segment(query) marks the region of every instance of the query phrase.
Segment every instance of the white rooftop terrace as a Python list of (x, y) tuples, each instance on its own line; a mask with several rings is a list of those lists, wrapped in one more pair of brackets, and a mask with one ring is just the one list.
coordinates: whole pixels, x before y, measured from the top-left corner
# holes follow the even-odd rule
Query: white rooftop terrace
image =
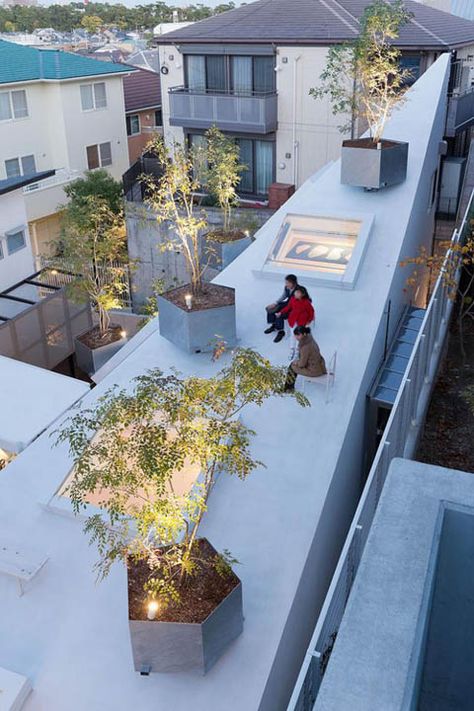
[(19, 453), (90, 389), (87, 383), (0, 355), (0, 448), (12, 453)]
[[(366, 394), (383, 353), (387, 300), (392, 299), (391, 332), (407, 298), (403, 288), (407, 272), (398, 267), (400, 258), (415, 253), (418, 244), (430, 242), (433, 220), (430, 196), (444, 126), (448, 55), (442, 56), (414, 86), (404, 107), (393, 116), (385, 135), (410, 142), (408, 173), (405, 183), (373, 194), (339, 184), (339, 162), (309, 179), (258, 233), (256, 241), (218, 277), (219, 282), (236, 288), (238, 332), (242, 345), (254, 347), (277, 364), (287, 362), (287, 341), (275, 345), (264, 333), (264, 305), (274, 300), (281, 291), (281, 276), (276, 281), (258, 274), (286, 214), (373, 216), (373, 225), (353, 290), (308, 284), (317, 310), (315, 335), (326, 358), (338, 349), (338, 371), (331, 401), (325, 406), (323, 387), (307, 390), (313, 407), (303, 410), (290, 398), (275, 399), (244, 414), (244, 421), (257, 432), (251, 450), (268, 468), (256, 471), (247, 482), (221, 477), (213, 491), (201, 532), (219, 549), (228, 548), (241, 563), (236, 571), (243, 583), (245, 623), (243, 633), (205, 677), (188, 674), (140, 676), (133, 671), (128, 629), (125, 569), (117, 566), (106, 581), (96, 586), (92, 567), (98, 555), (83, 536), (81, 521), (44, 508), (68, 474), (71, 465), (65, 447), (52, 449), (48, 432), (38, 439), (0, 475), (0, 530), (50, 558), (23, 598), (18, 597), (12, 581), (0, 575), (0, 666), (30, 677), (34, 691), (24, 707), (32, 711), (97, 711), (110, 708), (119, 711), (188, 711), (279, 711), (286, 706), (360, 492)], [(212, 363), (208, 355), (190, 355), (177, 349), (151, 328), (135, 349), (128, 343), (128, 355), (82, 401), (89, 405), (114, 383), (127, 387), (135, 376), (157, 365), (165, 371), (172, 365), (186, 374), (211, 375), (223, 365)]]

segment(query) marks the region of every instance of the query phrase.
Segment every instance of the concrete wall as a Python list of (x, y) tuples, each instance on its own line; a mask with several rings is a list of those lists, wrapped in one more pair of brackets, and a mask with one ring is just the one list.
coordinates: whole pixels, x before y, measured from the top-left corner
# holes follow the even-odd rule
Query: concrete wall
[[(0, 257), (0, 291), (6, 289), (34, 272), (34, 265), (22, 190), (20, 189), (0, 196), (0, 245), (2, 249), (3, 259)], [(11, 255), (8, 254), (5, 232), (6, 233), (17, 228), (23, 229), (27, 246)]]
[[(165, 288), (170, 288), (189, 281), (184, 258), (179, 249), (162, 251), (159, 246), (170, 239), (170, 226), (166, 223), (158, 225), (152, 213), (143, 206), (132, 203), (127, 203), (127, 229), (128, 251), (130, 258), (134, 263), (134, 267), (132, 271), (132, 291), (133, 307), (135, 311), (140, 310), (146, 300), (153, 292), (153, 283), (159, 280), (163, 280)], [(254, 221), (259, 228), (272, 214), (271, 210), (240, 209), (233, 212), (235, 220)], [(222, 225), (222, 217), (219, 209), (210, 207), (206, 209), (210, 229)], [(214, 277), (217, 272), (213, 271), (208, 273), (208, 278)]]
[[(267, 683), (265, 695), (258, 711), (270, 711), (286, 707), (288, 700), (284, 690), (291, 687), (297, 677), (302, 659), (288, 658), (287, 650), (301, 648), (301, 639), (305, 638), (304, 649), (308, 645), (345, 537), (361, 493), (363, 484), (364, 435), (367, 393), (383, 357), (383, 352), (387, 323), (385, 315), (380, 321), (375, 332), (364, 334), (372, 348), (358, 396), (355, 401), (343, 446), (325, 503), (324, 510), (312, 544), (274, 664)], [(433, 94), (433, 102), (437, 102), (436, 113), (432, 126), (427, 125), (425, 130), (431, 131), (420, 175), (413, 187), (416, 195), (398, 256), (397, 262), (405, 256), (415, 255), (421, 245), (430, 246), (434, 223), (434, 205), (430, 207), (430, 194), (433, 174), (439, 162), (439, 143), (443, 134), (446, 110), (447, 70), (439, 97)], [(400, 266), (393, 272), (388, 299), (391, 303), (392, 314), (389, 326), (389, 339), (393, 336), (399, 318), (411, 297), (404, 288), (409, 272)], [(398, 124), (407, 137), (410, 132), (403, 126), (404, 116), (400, 113), (400, 124), (393, 118), (391, 124), (397, 132)], [(335, 546), (323, 545), (322, 541), (333, 541)], [(369, 246), (369, 250), (376, 250), (377, 246), (372, 242)], [(276, 688), (281, 690), (281, 696), (274, 695)], [(313, 625), (307, 623), (308, 619), (313, 620)], [(409, 101), (405, 106), (409, 112)], [(413, 131), (413, 141), (417, 140)]]

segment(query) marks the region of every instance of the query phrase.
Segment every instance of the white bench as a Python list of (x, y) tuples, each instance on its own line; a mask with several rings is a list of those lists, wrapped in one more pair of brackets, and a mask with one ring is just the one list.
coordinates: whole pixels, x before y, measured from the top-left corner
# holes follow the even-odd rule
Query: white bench
[(334, 387), (336, 373), (337, 351), (334, 351), (327, 368), (327, 374), (317, 377), (313, 377), (302, 375), (298, 375), (297, 382), (300, 381), (302, 385), (302, 390), (304, 393), (306, 384), (311, 384), (325, 386), (326, 389), (325, 398), (326, 405), (329, 401), (330, 390)]
[(0, 667), (0, 711), (20, 711), (32, 689), (29, 680), (23, 676)]
[(23, 595), (23, 584), (32, 580), (39, 572), (48, 560), (48, 557), (38, 558), (28, 554), (25, 554), (16, 547), (0, 545), (0, 574), (8, 575), (17, 579), (19, 590), (19, 596)]

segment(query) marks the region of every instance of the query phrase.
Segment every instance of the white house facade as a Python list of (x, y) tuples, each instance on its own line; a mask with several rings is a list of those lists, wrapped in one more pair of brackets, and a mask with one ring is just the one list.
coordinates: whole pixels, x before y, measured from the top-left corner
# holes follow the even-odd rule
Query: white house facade
[(63, 186), (86, 171), (102, 167), (118, 180), (128, 166), (128, 147), (125, 121), (122, 76), (131, 68), (86, 58), (55, 50), (40, 50), (29, 47), (23, 47), (1, 40), (0, 48), (0, 179), (31, 175), (35, 172), (56, 169), (56, 176), (43, 183), (32, 184), (25, 190), (27, 216), (32, 228), (32, 235), (35, 253), (40, 253), (46, 249), (47, 242), (58, 235), (58, 206), (66, 202)]
[[(350, 0), (337, 3), (293, 1), (290, 7), (284, 0), (258, 1), (156, 38), (161, 61), (164, 135), (170, 144), (173, 140), (199, 143), (205, 130), (215, 124), (223, 131), (235, 137), (240, 147), (241, 159), (248, 169), (242, 174), (240, 192), (243, 198), (267, 200), (269, 186), (274, 182), (298, 186), (326, 163), (339, 157), (342, 138), (339, 127), (346, 122), (344, 117), (334, 115), (328, 99), (316, 100), (309, 93), (311, 88), (317, 86), (326, 61), (329, 46), (356, 38), (364, 4)], [(454, 141), (460, 132), (469, 130), (474, 117), (471, 81), (474, 77), (474, 23), (409, 1), (405, 4), (415, 17), (401, 31), (398, 44), (402, 52), (402, 64), (411, 70), (414, 82), (441, 53), (450, 51), (464, 65), (457, 78), (458, 94), (468, 91), (470, 104), (461, 126), (455, 120), (450, 135)], [(353, 131), (356, 137), (366, 128), (354, 122)]]

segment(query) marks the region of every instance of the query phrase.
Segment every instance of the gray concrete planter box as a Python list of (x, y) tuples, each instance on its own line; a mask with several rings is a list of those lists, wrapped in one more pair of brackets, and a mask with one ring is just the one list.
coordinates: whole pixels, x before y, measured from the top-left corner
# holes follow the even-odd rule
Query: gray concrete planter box
[(211, 239), (207, 240), (207, 244), (210, 248), (209, 258), (209, 267), (220, 270), (224, 269), (251, 244), (252, 240), (251, 236), (244, 236), (241, 239), (227, 242), (223, 242), (215, 241)]
[(76, 362), (77, 366), (84, 372), (91, 376), (97, 371), (129, 340), (125, 337), (111, 343), (98, 348), (92, 349), (77, 338), (74, 339)]
[[(170, 295), (177, 290), (172, 290), (158, 297), (159, 326), (160, 334), (185, 351), (191, 353), (210, 352), (214, 350), (216, 338), (223, 339), (230, 348), (236, 344), (236, 325), (235, 290), (228, 287), (219, 286), (228, 301), (230, 291), (233, 303), (221, 306), (213, 306), (206, 308), (187, 310), (185, 305), (179, 306), (168, 299)], [(183, 287), (178, 288), (183, 292)]]
[(406, 180), (408, 152), (408, 143), (383, 139), (381, 143), (382, 147), (380, 149), (368, 147), (369, 139), (345, 140), (342, 145), (341, 158), (341, 183), (348, 185), (370, 189), (378, 189), (400, 183)]
[(233, 640), (239, 636), (243, 629), (242, 583), (240, 582), (202, 623), (189, 623), (167, 622), (129, 619), (129, 626), (135, 671), (147, 674), (155, 672), (167, 673), (171, 672), (198, 671), (204, 674), (213, 666)]

